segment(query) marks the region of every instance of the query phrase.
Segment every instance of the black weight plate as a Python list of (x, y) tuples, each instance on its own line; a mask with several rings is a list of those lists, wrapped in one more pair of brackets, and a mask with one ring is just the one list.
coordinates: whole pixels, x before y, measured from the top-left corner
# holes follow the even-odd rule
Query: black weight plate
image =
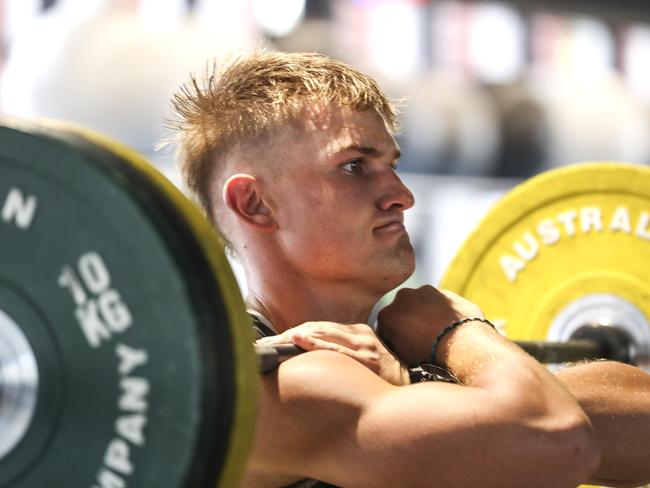
[(196, 209), (138, 155), (97, 135), (57, 123), (27, 125), (13, 121), (0, 128), (0, 309), (19, 325), (34, 351), (39, 373), (38, 397), (33, 419), (22, 440), (0, 460), (0, 486), (25, 487), (58, 486), (102, 486), (111, 482), (138, 487), (235, 485), (244, 463), (254, 424), (255, 366), (243, 304), (217, 237)]

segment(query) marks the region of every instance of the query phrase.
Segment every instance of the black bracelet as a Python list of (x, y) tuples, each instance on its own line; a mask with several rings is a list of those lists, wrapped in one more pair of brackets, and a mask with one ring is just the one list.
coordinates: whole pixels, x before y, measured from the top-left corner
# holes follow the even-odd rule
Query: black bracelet
[(460, 319), (454, 322), (441, 331), (437, 336), (433, 344), (431, 352), (431, 364), (437, 364), (435, 358), (437, 348), (443, 337), (452, 331), (456, 328), (466, 323), (474, 321), (479, 321), (484, 323), (490, 326), (496, 330), (496, 327), (488, 320), (483, 318), (475, 317), (465, 317), (467, 318)]
[(409, 369), (409, 376), (411, 384), (423, 382), (444, 382), (458, 384), (459, 382), (452, 373), (445, 368), (428, 363), (424, 363), (410, 368)]

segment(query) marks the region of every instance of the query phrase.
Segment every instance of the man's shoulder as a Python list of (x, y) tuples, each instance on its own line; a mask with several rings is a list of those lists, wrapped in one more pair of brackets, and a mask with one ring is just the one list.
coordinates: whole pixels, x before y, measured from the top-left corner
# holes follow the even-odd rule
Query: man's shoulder
[[(310, 466), (310, 462), (320, 462), (347, 438), (352, 439), (365, 405), (373, 395), (370, 385), (384, 384), (389, 388), (394, 388), (364, 366), (342, 354), (330, 351), (313, 351), (291, 358), (280, 364), (278, 368), (262, 377), (258, 408), (258, 415), (256, 440), (249, 467), (251, 472), (264, 473), (264, 477), (279, 476), (297, 479), (309, 476), (315, 477), (322, 467)], [(382, 386), (374, 386), (377, 391)]]
[[(263, 376), (259, 403), (259, 428), (271, 435), (266, 439), (272, 444), (284, 445), (292, 445), (297, 448), (307, 445), (312, 449), (319, 449), (325, 446), (332, 437), (344, 435), (347, 430), (354, 431), (358, 420), (370, 404), (384, 393), (395, 387), (387, 383), (367, 368), (354, 360), (342, 354), (330, 351), (311, 351), (292, 358), (284, 362), (273, 372)], [(339, 425), (339, 430), (332, 430), (331, 425)]]

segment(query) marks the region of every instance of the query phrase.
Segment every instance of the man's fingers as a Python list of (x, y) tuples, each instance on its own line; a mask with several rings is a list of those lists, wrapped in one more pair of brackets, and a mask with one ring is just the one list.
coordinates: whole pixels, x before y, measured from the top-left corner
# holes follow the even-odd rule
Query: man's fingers
[(326, 340), (304, 335), (295, 335), (293, 343), (298, 346), (307, 351), (322, 350), (332, 351), (346, 355), (360, 362), (368, 367), (372, 370), (370, 363), (365, 356), (363, 352), (347, 347), (344, 345)]
[(309, 334), (305, 334), (300, 331), (290, 331), (280, 335), (264, 338), (256, 341), (257, 344), (266, 345), (293, 344), (307, 351), (320, 350), (327, 350), (342, 353), (359, 360), (360, 358), (356, 350), (347, 347), (345, 343), (337, 342), (333, 341), (331, 336), (324, 338), (318, 338)]
[(314, 323), (309, 323), (290, 329), (279, 335), (262, 338), (257, 343), (270, 345), (274, 344), (293, 343), (299, 345), (303, 343), (310, 338), (319, 341), (318, 344), (329, 343), (333, 343), (354, 350), (358, 350), (369, 346), (368, 335), (372, 333), (372, 338), (376, 340), (374, 333), (369, 326), (361, 324), (357, 325), (333, 324), (325, 322), (318, 322)]
[[(271, 346), (285, 344), (292, 344), (306, 351), (323, 350), (331, 351), (346, 355), (364, 365), (390, 383), (398, 385), (406, 384), (401, 375), (402, 371), (396, 359), (385, 347), (369, 326), (364, 324), (335, 324), (327, 322), (309, 322), (288, 330), (278, 335), (257, 340), (257, 344)], [(393, 362), (398, 368), (392, 367)]]
[(341, 352), (343, 349), (347, 349), (346, 347), (340, 344), (326, 340), (320, 339), (308, 335), (296, 334), (292, 338), (294, 344), (308, 351), (317, 350), (328, 350), (337, 352)]
[(279, 335), (271, 336), (267, 336), (259, 339), (255, 342), (258, 344), (269, 345), (274, 344), (291, 343), (291, 341), (286, 338), (284, 333)]

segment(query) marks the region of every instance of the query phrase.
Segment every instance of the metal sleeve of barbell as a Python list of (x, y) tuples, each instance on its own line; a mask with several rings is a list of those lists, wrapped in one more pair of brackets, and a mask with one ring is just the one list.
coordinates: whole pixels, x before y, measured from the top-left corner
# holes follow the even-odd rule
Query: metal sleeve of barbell
[(609, 359), (606, 348), (601, 344), (594, 340), (571, 340), (564, 342), (524, 341), (516, 341), (514, 342), (540, 362), (543, 363), (559, 363), (598, 359)]
[(264, 345), (255, 344), (254, 347), (258, 360), (259, 372), (263, 374), (267, 373), (275, 369), (282, 361), (305, 352), (305, 350), (292, 344)]

